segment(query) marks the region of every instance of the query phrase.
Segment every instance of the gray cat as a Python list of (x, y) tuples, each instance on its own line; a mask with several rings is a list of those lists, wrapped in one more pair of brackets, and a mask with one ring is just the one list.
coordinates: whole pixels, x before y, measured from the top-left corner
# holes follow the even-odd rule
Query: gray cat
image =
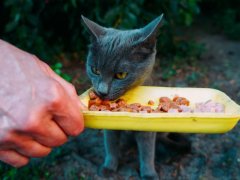
[[(87, 28), (91, 35), (91, 43), (89, 47), (89, 53), (88, 53), (86, 66), (88, 75), (92, 83), (94, 89), (99, 96), (104, 99), (113, 100), (117, 99), (132, 87), (144, 84), (149, 84), (151, 78), (150, 77), (155, 61), (157, 35), (161, 25), (162, 15), (161, 15), (144, 27), (139, 29), (129, 30), (119, 30), (111, 28), (105, 28), (82, 16), (83, 23)], [(142, 179), (159, 179), (154, 166), (155, 148), (156, 132), (137, 132), (133, 132), (138, 146), (140, 166), (140, 175)], [(119, 154), (119, 143), (120, 131), (108, 130), (104, 130), (104, 142), (106, 155), (104, 164), (101, 169), (101, 173), (104, 175), (109, 175), (109, 173), (117, 170)]]

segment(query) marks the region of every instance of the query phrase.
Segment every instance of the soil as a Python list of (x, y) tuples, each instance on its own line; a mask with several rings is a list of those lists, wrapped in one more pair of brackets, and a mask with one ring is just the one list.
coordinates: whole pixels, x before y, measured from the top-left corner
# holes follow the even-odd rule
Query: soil
[[(223, 134), (189, 134), (185, 135), (191, 140), (191, 151), (179, 151), (163, 145), (157, 141), (155, 163), (160, 179), (167, 180), (175, 179), (184, 180), (206, 179), (217, 180), (240, 179), (240, 123), (234, 129), (227, 133)], [(224, 92), (240, 105), (240, 42), (231, 41), (222, 36), (203, 33), (199, 32), (196, 37), (197, 42), (205, 44), (205, 50), (196, 67), (186, 67), (177, 71), (177, 75), (166, 81), (162, 80), (161, 73), (161, 69), (157, 64), (155, 68), (155, 85), (160, 86), (187, 86), (216, 88)], [(105, 179), (98, 175), (98, 169), (104, 161), (105, 151), (104, 153), (103, 134), (102, 130), (86, 129), (81, 135), (76, 138), (72, 138), (67, 144), (62, 147), (65, 153), (62, 154), (55, 166), (51, 166), (50, 169), (53, 179)], [(139, 179), (139, 167), (137, 151), (134, 143), (127, 148), (123, 149), (118, 171), (109, 179)], [(90, 87), (90, 83), (86, 77), (85, 69), (83, 64), (78, 64), (77, 66), (65, 69), (75, 75), (73, 82), (77, 88), (78, 92), (81, 93)], [(185, 78), (193, 72), (200, 74), (200, 78), (193, 84)]]

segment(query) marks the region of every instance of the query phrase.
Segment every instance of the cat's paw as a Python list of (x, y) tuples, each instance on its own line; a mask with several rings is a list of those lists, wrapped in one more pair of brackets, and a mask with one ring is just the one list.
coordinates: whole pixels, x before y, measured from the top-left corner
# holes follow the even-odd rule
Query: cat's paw
[(101, 166), (98, 171), (99, 176), (107, 178), (112, 177), (115, 175), (116, 171), (112, 169), (107, 168), (109, 167)]
[(144, 166), (146, 167), (142, 167), (140, 170), (140, 173), (141, 179), (146, 180), (159, 180), (159, 177), (156, 171), (155, 170), (155, 169), (148, 167)]
[(141, 176), (141, 179), (144, 180), (159, 180), (159, 177), (157, 173), (152, 173), (154, 174), (146, 174)]

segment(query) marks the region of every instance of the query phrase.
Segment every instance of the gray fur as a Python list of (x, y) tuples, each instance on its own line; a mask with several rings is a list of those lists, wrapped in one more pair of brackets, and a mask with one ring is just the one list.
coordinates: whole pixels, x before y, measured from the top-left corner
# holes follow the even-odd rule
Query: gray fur
[[(92, 37), (86, 64), (87, 73), (97, 94), (101, 96), (101, 98), (113, 100), (118, 98), (131, 88), (143, 84), (150, 77), (155, 61), (157, 35), (160, 27), (162, 16), (161, 15), (143, 28), (132, 30), (119, 30), (111, 28), (105, 28), (82, 16), (84, 25), (86, 26)], [(150, 132), (134, 132), (138, 147), (140, 166), (140, 174), (143, 179), (158, 179), (158, 176), (155, 170), (154, 163), (156, 133)], [(104, 130), (104, 142), (106, 154), (105, 161), (101, 170), (102, 174), (107, 175), (107, 172), (116, 171), (118, 166), (119, 150), (119, 133), (122, 131), (116, 131)], [(120, 72), (126, 72), (127, 74), (126, 79), (116, 79), (115, 74)], [(93, 72), (93, 68), (98, 70), (97, 74)]]
[[(88, 52), (86, 67), (88, 75), (96, 92), (105, 99), (113, 100), (118, 98), (128, 90), (133, 87), (141, 84), (150, 76), (155, 61), (156, 49), (156, 38), (157, 32), (160, 26), (161, 17), (157, 18), (146, 26), (142, 28), (133, 30), (118, 30), (110, 28), (105, 28), (83, 17), (85, 26), (88, 28), (93, 38), (89, 47), (89, 54)], [(126, 78), (121, 80), (115, 78), (115, 74), (121, 72), (126, 72), (128, 73)], [(93, 67), (100, 71), (100, 75), (97, 75), (92, 72)]]

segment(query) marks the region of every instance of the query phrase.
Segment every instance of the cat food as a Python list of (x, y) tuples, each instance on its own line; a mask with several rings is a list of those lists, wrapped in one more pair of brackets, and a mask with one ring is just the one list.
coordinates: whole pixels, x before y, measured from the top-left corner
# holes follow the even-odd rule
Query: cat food
[(153, 100), (149, 100), (148, 103), (148, 105), (152, 105), (151, 106), (155, 104)]
[(187, 101), (187, 99), (183, 97), (176, 96), (173, 98), (173, 102), (174, 102), (178, 105), (182, 105), (189, 106), (190, 103), (188, 99)]
[(204, 112), (215, 113), (219, 113), (224, 112), (224, 105), (216, 102), (211, 101), (213, 100), (209, 100), (203, 103), (198, 103), (197, 102), (195, 111), (198, 112)]
[(172, 100), (168, 97), (160, 97), (159, 99), (159, 103), (156, 108), (151, 107), (155, 104), (153, 100), (149, 100), (148, 102), (148, 106), (143, 105), (139, 103), (126, 104), (128, 103), (123, 99), (119, 99), (115, 101), (101, 100), (94, 91), (90, 91), (89, 94), (89, 100), (88, 107), (90, 111), (101, 111), (122, 112), (126, 112), (147, 113), (179, 113), (184, 112), (182, 113), (204, 112), (213, 112), (215, 113), (224, 112), (224, 105), (214, 102), (210, 100), (204, 103), (196, 103), (196, 108), (194, 109), (189, 106), (190, 105), (190, 101), (184, 97), (175, 96)]

